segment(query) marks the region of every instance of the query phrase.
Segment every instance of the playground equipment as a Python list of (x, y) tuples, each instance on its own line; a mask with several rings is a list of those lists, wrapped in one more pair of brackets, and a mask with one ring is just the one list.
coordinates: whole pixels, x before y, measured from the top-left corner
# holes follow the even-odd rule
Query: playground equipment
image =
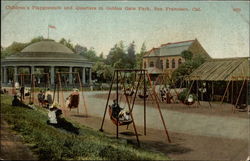
[[(29, 96), (29, 102), (35, 102), (35, 95), (34, 97), (35, 92), (35, 88), (39, 86), (37, 85), (40, 84), (40, 87), (44, 89), (45, 92), (50, 85), (49, 82), (49, 74), (47, 73), (42, 73), (40, 74), (17, 74), (17, 80), (13, 85), (13, 94), (18, 92), (15, 90), (20, 90), (20, 88), (25, 87), (25, 96)], [(39, 80), (39, 84), (37, 81), (38, 81), (38, 78), (43, 80)], [(16, 87), (17, 83), (19, 87), (19, 88)], [(28, 87), (28, 91), (27, 89)], [(22, 98), (21, 99), (22, 101)]]
[[(179, 94), (180, 94), (182, 90), (181, 90), (184, 83), (184, 78), (180, 79), (180, 84), (178, 88), (176, 86), (176, 82), (171, 78), (169, 73), (166, 72), (162, 74), (159, 74), (155, 81), (155, 85), (158, 85), (158, 87), (157, 91), (159, 100), (162, 102), (169, 103), (167, 104), (173, 103), (177, 103), (178, 101)], [(174, 91), (174, 95), (172, 92), (170, 91)]]
[[(212, 98), (208, 91), (207, 91), (208, 89), (206, 84), (208, 84), (204, 81), (200, 80), (200, 77), (198, 76), (192, 76), (193, 79), (194, 77), (197, 78), (191, 81), (190, 78), (192, 77), (188, 76), (185, 79), (189, 81), (190, 87), (189, 86), (188, 91), (187, 93), (184, 101), (183, 102), (184, 104), (189, 105), (193, 105), (196, 101), (191, 102), (189, 101), (188, 100), (190, 96), (190, 95), (194, 95), (192, 96), (197, 98), (197, 102), (196, 106), (197, 108), (199, 104), (200, 106), (200, 102), (199, 99), (200, 97), (202, 101), (203, 100), (203, 96), (205, 95), (207, 96), (207, 100), (206, 100), (208, 103), (210, 108), (212, 107), (211, 102), (210, 102)], [(191, 92), (193, 88), (194, 90), (194, 87), (196, 84), (195, 91), (191, 94)], [(200, 87), (200, 82), (203, 85), (201, 86)]]
[[(116, 138), (118, 138), (119, 130), (119, 126), (133, 124), (133, 127), (138, 145), (139, 147), (140, 145), (139, 139), (135, 123), (133, 114), (133, 110), (135, 103), (135, 102), (137, 95), (141, 98), (142, 98), (144, 102), (143, 107), (144, 105), (144, 135), (146, 135), (146, 100), (149, 94), (151, 96), (159, 112), (161, 120), (163, 124), (165, 132), (167, 136), (168, 141), (171, 142), (166, 126), (165, 122), (163, 118), (162, 114), (155, 90), (155, 88), (151, 82), (151, 80), (146, 70), (128, 70), (130, 69), (124, 70), (120, 70), (118, 69), (114, 71), (112, 79), (106, 104), (102, 121), (100, 131), (103, 131), (103, 127), (107, 109), (109, 106), (109, 110), (110, 118), (112, 121), (116, 126)], [(123, 89), (124, 92), (127, 88), (126, 89), (126, 84), (127, 82), (125, 78), (127, 73), (134, 73), (136, 77), (137, 75), (136, 83), (134, 80), (134, 86), (131, 88), (135, 89), (134, 93), (131, 96), (131, 101), (129, 101), (129, 94), (123, 93), (124, 97), (125, 95), (125, 100), (129, 110), (129, 114), (131, 118), (131, 120), (125, 121), (120, 119), (118, 114), (114, 115), (114, 108), (111, 107), (117, 105), (119, 108), (119, 102), (121, 102), (121, 98), (122, 96), (118, 93)], [(116, 98), (116, 102), (111, 106), (110, 107), (109, 102), (112, 90), (114, 84), (116, 84), (115, 90)], [(142, 82), (143, 82), (143, 94), (138, 95), (138, 90)], [(147, 91), (146, 84), (146, 79), (147, 79), (152, 90), (151, 91)]]
[[(78, 72), (57, 72), (56, 75), (57, 75), (54, 89), (54, 93), (53, 102), (55, 102), (57, 97), (57, 101), (61, 106), (62, 104), (63, 112), (66, 115), (67, 110), (66, 110), (68, 107), (71, 112), (71, 109), (77, 109), (77, 113), (79, 114), (79, 107), (80, 99), (82, 99), (83, 103), (83, 109), (85, 109), (85, 113), (87, 117), (88, 115), (86, 102), (85, 100), (83, 87), (82, 82), (80, 76)], [(74, 81), (73, 80), (71, 87), (64, 78), (62, 81), (62, 76), (65, 76), (63, 75), (69, 75)], [(64, 96), (64, 91), (67, 90), (75, 91), (67, 98), (67, 105)], [(80, 93), (81, 91), (81, 94), (79, 94), (78, 92), (78, 88)], [(80, 96), (81, 95), (81, 98)]]

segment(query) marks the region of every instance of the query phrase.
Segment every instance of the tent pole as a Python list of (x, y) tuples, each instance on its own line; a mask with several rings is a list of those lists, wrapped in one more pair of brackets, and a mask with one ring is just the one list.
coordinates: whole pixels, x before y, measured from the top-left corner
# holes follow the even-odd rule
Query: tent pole
[(231, 79), (228, 83), (223, 96), (220, 104), (223, 104), (224, 99), (228, 89), (230, 82), (231, 84)]
[(245, 77), (241, 87), (240, 91), (235, 104), (233, 108), (233, 112), (235, 113), (235, 110), (238, 103), (240, 97), (242, 93), (242, 91), (246, 80)]
[(213, 81), (211, 82), (212, 88), (212, 94), (211, 101), (215, 100), (214, 99), (214, 82)]
[(184, 102), (185, 103), (189, 94), (190, 94), (192, 88), (194, 83), (194, 80), (193, 80), (187, 94), (185, 99)]
[(234, 86), (232, 85), (234, 85), (234, 81), (232, 81), (231, 88), (231, 104), (233, 104), (233, 96), (234, 98), (233, 94), (233, 90)]

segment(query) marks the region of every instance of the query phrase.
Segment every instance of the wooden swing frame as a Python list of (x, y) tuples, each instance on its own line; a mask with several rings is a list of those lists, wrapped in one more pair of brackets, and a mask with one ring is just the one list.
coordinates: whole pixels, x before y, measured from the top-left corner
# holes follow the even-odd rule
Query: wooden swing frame
[[(103, 128), (109, 102), (112, 89), (114, 83), (115, 84), (116, 82), (116, 96), (117, 104), (119, 104), (119, 82), (119, 73), (121, 77), (122, 75), (122, 73), (132, 73), (134, 72), (135, 74), (139, 73), (139, 80), (136, 86), (136, 88), (134, 96), (132, 96), (132, 102), (130, 103), (128, 98), (129, 97), (125, 95), (126, 101), (127, 102), (130, 113), (132, 120), (133, 128), (135, 133), (138, 146), (140, 146), (140, 143), (136, 127), (134, 119), (132, 110), (134, 106), (137, 95), (138, 89), (140, 85), (142, 77), (143, 77), (143, 82), (144, 94), (145, 97), (146, 93), (146, 76), (150, 83), (150, 87), (154, 90), (151, 90), (154, 92), (150, 93), (149, 91), (149, 95), (151, 95), (151, 96), (156, 103), (157, 104), (155, 104), (159, 111), (160, 117), (164, 127), (165, 132), (167, 136), (168, 141), (171, 142), (166, 126), (160, 107), (159, 101), (158, 100), (157, 95), (155, 91), (155, 86), (153, 86), (152, 82), (148, 73), (146, 70), (139, 69), (135, 70), (129, 70), (131, 69), (124, 70), (120, 69), (116, 69), (113, 74), (112, 80), (110, 86), (109, 92), (105, 108), (101, 125), (100, 130), (102, 132), (103, 132)], [(144, 135), (146, 135), (146, 99), (144, 96)], [(119, 131), (119, 127), (117, 122), (116, 127), (116, 137), (118, 140)], [(123, 80), (123, 87), (125, 90), (125, 84)]]
[[(82, 83), (80, 77), (79, 72), (57, 72), (56, 74), (57, 78), (56, 83), (54, 88), (53, 103), (55, 100), (56, 94), (57, 92), (57, 102), (60, 103), (60, 94), (61, 92), (61, 97), (63, 101), (62, 100), (63, 110), (62, 108), (65, 117), (66, 115), (67, 117), (67, 107), (65, 107), (65, 102), (63, 88), (62, 90), (61, 75), (64, 74), (72, 74), (72, 78), (74, 73), (75, 74), (77, 75), (77, 79), (79, 83), (81, 93), (83, 102), (83, 109), (85, 109), (85, 116), (88, 117), (88, 112), (86, 103), (84, 95), (84, 91)], [(79, 110), (79, 106), (78, 104), (77, 110), (77, 114), (80, 114)], [(80, 105), (80, 101), (79, 99), (79, 103)], [(80, 97), (79, 98), (80, 100)]]
[[(15, 76), (19, 77), (18, 76), (22, 77), (20, 78), (21, 84), (19, 85), (23, 86), (24, 78), (24, 76), (30, 76), (31, 78), (30, 77), (31, 81), (30, 79), (31, 88), (29, 100), (29, 102), (33, 102), (34, 104), (34, 100), (35, 96), (34, 97), (35, 91), (35, 87), (36, 89), (35, 82), (35, 76), (38, 75), (46, 75), (47, 77), (47, 82), (45, 82), (45, 88), (50, 86), (50, 80), (49, 82), (50, 76), (49, 78), (49, 73), (40, 73), (38, 74), (35, 73), (31, 74), (15, 74)], [(13, 85), (13, 89), (15, 89), (15, 82)], [(17, 79), (18, 82), (18, 77)], [(22, 102), (22, 97), (21, 100)], [(49, 86), (46, 86), (47, 85)]]

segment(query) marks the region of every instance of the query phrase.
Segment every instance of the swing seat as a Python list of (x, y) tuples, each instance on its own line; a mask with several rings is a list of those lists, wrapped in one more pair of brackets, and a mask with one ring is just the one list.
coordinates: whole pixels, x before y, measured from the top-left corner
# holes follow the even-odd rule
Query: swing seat
[(79, 104), (79, 95), (72, 95), (71, 94), (70, 99), (68, 106), (70, 109), (75, 108), (77, 108)]
[(128, 125), (132, 123), (132, 119), (126, 120), (120, 120), (119, 118), (117, 122), (117, 118), (114, 117), (113, 114), (112, 108), (109, 104), (109, 113), (111, 121), (116, 125), (120, 126), (124, 125)]
[(148, 94), (144, 95), (146, 96), (139, 94), (138, 97), (142, 99), (147, 98), (148, 98)]
[(125, 90), (124, 94), (127, 96), (132, 96), (134, 94), (134, 90), (126, 89), (128, 90)]
[(188, 105), (192, 105), (196, 102), (194, 101), (190, 102), (186, 101), (181, 101), (183, 104)]
[(242, 112), (247, 112), (247, 105), (246, 104), (242, 104), (236, 107), (236, 109), (237, 111)]

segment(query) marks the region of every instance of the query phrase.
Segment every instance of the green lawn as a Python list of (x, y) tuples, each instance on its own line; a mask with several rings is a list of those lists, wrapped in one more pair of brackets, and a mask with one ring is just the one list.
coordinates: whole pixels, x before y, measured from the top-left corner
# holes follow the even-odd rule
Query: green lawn
[(46, 124), (47, 118), (47, 112), (43, 109), (33, 110), (20, 107), (11, 107), (11, 97), (6, 95), (1, 95), (1, 112), (4, 119), (12, 126), (14, 130), (20, 133), (23, 137), (25, 141), (31, 145), (32, 150), (39, 156), (40, 160), (165, 160), (169, 159), (164, 155), (160, 153), (151, 152), (133, 145), (127, 144), (119, 140), (107, 137), (104, 133), (99, 132), (84, 126), (78, 124), (74, 124), (80, 128), (80, 134), (76, 135), (72, 134), (61, 129), (55, 128)]

